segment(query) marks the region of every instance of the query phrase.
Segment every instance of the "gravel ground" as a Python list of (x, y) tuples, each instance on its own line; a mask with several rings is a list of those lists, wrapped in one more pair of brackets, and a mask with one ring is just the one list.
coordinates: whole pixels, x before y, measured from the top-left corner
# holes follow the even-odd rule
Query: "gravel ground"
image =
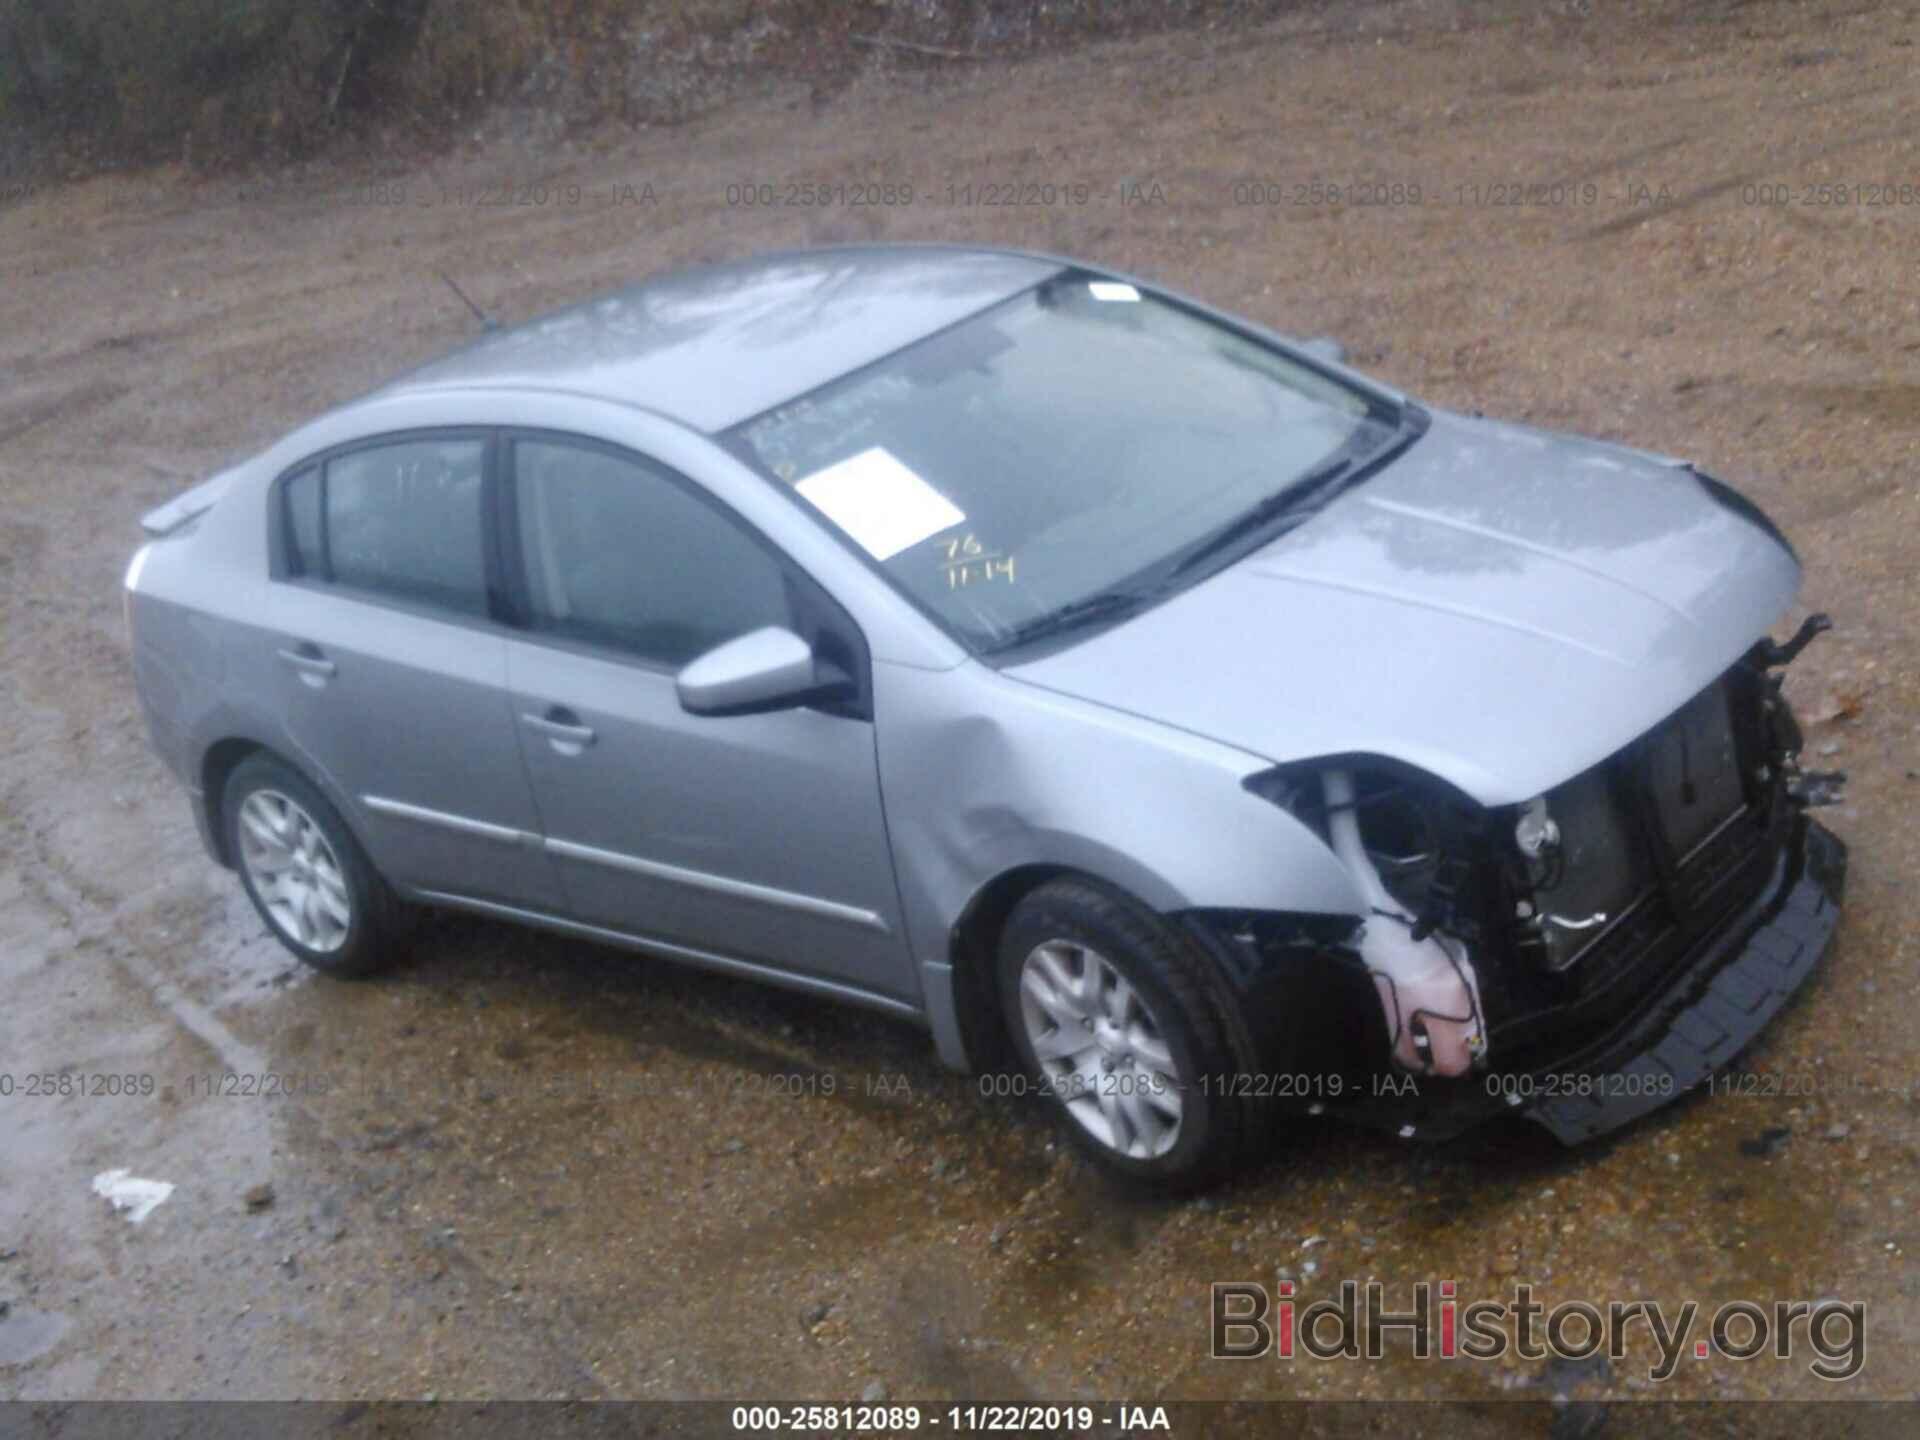
[[(1920, 159), (1913, 6), (1759, 4), (1334, 4), (1283, 22), (1116, 43), (1012, 66), (886, 56), (834, 98), (774, 90), (679, 129), (597, 134), (538, 151), (499, 128), (453, 155), (209, 181), (158, 171), (37, 192), (0, 212), (0, 984), (0, 1149), (0, 1397), (857, 1397), (876, 1383), (909, 1398), (1512, 1397), (1548, 1382), (1539, 1363), (1209, 1361), (1208, 1282), (1293, 1278), (1308, 1299), (1353, 1280), (1457, 1280), (1466, 1299), (1533, 1284), (1543, 1300), (1844, 1298), (1865, 1303), (1868, 1366), (1842, 1387), (1812, 1377), (1806, 1360), (1693, 1361), (1655, 1387), (1647, 1342), (1580, 1393), (1625, 1398), (1912, 1397), (1916, 1333), (1915, 930), (1903, 907), (1920, 852), (1920, 511), (1912, 472), (1920, 429)], [(296, 970), (197, 844), (183, 798), (149, 754), (133, 702), (116, 592), (141, 510), (313, 413), (461, 340), (471, 323), (434, 271), (515, 319), (669, 265), (783, 245), (871, 238), (990, 241), (1068, 251), (1147, 273), (1291, 331), (1340, 335), (1360, 365), (1435, 402), (1684, 453), (1746, 488), (1796, 538), (1807, 567), (1804, 601), (1840, 622), (1791, 674), (1819, 762), (1852, 771), (1850, 796), (1826, 816), (1853, 848), (1849, 907), (1831, 962), (1740, 1068), (1811, 1093), (1699, 1098), (1577, 1153), (1520, 1127), (1429, 1150), (1332, 1127), (1300, 1133), (1260, 1172), (1206, 1201), (1123, 1200), (1065, 1151), (1044, 1116), (942, 1073), (916, 1031), (872, 1016), (470, 919), (430, 920), (410, 964), (370, 984), (323, 983)], [(728, 187), (811, 181), (911, 185), (913, 204), (730, 204)], [(117, 1167), (176, 1187), (138, 1226), (91, 1193), (93, 1176)], [(26, 1075), (155, 1077), (147, 1095), (30, 1097)], [(208, 1095), (208, 1075), (286, 1076), (294, 1094)]]

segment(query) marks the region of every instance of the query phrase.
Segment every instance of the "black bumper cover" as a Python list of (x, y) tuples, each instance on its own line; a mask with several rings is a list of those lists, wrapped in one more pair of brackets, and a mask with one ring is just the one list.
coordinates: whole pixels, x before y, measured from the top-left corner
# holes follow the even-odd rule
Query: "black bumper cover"
[(1808, 821), (1795, 846), (1781, 856), (1781, 874), (1760, 903), (1761, 922), (1749, 931), (1745, 922), (1731, 930), (1728, 944), (1710, 950), (1663, 997), (1668, 1001), (1611, 1039), (1595, 1059), (1579, 1067), (1597, 1074), (1614, 1073), (1643, 1083), (1612, 1087), (1622, 1093), (1602, 1095), (1559, 1095), (1525, 1110), (1528, 1116), (1571, 1146), (1627, 1124), (1710, 1079), (1745, 1048), (1806, 981), (1828, 949), (1839, 918), (1846, 863), (1846, 846), (1826, 828)]
[(1803, 817), (1779, 855), (1774, 875), (1753, 904), (1726, 925), (1629, 1019), (1599, 1041), (1528, 1073), (1500, 1072), (1497, 1062), (1488, 1073), (1453, 1081), (1419, 1080), (1418, 1096), (1342, 1109), (1350, 1118), (1392, 1126), (1409, 1139), (1444, 1140), (1498, 1115), (1525, 1116), (1572, 1146), (1620, 1128), (1705, 1084), (1746, 1048), (1812, 974), (1837, 929), (1846, 868), (1846, 847), (1831, 831)]

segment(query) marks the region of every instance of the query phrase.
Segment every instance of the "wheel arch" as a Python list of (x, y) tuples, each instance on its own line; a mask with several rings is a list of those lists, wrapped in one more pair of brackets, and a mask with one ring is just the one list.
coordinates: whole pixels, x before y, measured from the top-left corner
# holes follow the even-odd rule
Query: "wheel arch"
[(992, 1073), (1013, 1064), (1013, 1049), (1003, 1021), (996, 991), (995, 952), (1004, 925), (1018, 903), (1042, 885), (1059, 878), (1075, 878), (1105, 884), (1098, 876), (1058, 863), (1037, 862), (1018, 865), (991, 878), (974, 892), (952, 927), (948, 950), (953, 1009), (966, 1068), (973, 1073)]
[(208, 850), (217, 863), (228, 869), (235, 868), (227, 838), (223, 807), (225, 787), (234, 771), (251, 756), (263, 755), (285, 766), (315, 787), (328, 802), (357, 843), (370, 855), (357, 811), (318, 768), (305, 762), (299, 753), (262, 739), (256, 734), (239, 731), (222, 735), (201, 749), (197, 770), (201, 790), (196, 800)]
[(230, 736), (217, 741), (206, 749), (201, 759), (199, 770), (200, 792), (198, 799), (202, 812), (208, 846), (217, 862), (229, 870), (235, 867), (224, 823), (223, 806), (225, 786), (232, 773), (247, 757), (256, 753), (274, 753), (258, 741), (247, 737)]
[[(1279, 1039), (1254, 1011), (1270, 1005), (1272, 975), (1253, 948), (1236, 946), (1222, 923), (1231, 916), (1259, 922), (1256, 928), (1319, 942), (1318, 956), (1324, 957), (1339, 949), (1344, 933), (1359, 917), (1288, 911), (1233, 912), (1156, 907), (1130, 888), (1083, 866), (1052, 862), (1013, 865), (982, 884), (963, 907), (952, 928), (948, 950), (953, 1023), (958, 1031), (961, 1067), (971, 1073), (993, 1073), (1016, 1063), (997, 993), (996, 965), (998, 940), (1015, 907), (1038, 888), (1056, 880), (1077, 880), (1110, 892), (1153, 915), (1186, 939), (1207, 961), (1207, 993), (1244, 1058), (1267, 1052)], [(1374, 1008), (1336, 990), (1323, 993), (1358, 1025), (1377, 1018)], [(1343, 1038), (1333, 1048), (1343, 1054), (1349, 1042)]]
[(1175, 934), (1187, 940), (1204, 957), (1209, 975), (1208, 994), (1239, 1041), (1248, 1036), (1235, 1017), (1232, 978), (1218, 955), (1186, 922), (1185, 912), (1159, 907), (1130, 887), (1085, 867), (1055, 862), (1031, 862), (1009, 867), (982, 884), (966, 902), (952, 928), (948, 949), (952, 1007), (967, 1070), (985, 1074), (1015, 1063), (997, 992), (996, 953), (1001, 933), (1017, 904), (1042, 886), (1058, 880), (1080, 881), (1107, 892), (1161, 921)]

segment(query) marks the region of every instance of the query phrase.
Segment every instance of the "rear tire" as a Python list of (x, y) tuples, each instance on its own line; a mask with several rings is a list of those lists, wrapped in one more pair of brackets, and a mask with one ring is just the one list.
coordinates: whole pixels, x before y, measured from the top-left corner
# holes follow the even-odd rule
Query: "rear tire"
[(1145, 907), (1094, 882), (1063, 878), (1043, 884), (1016, 905), (1003, 929), (997, 956), (998, 987), (1005, 1024), (1029, 1084), (1061, 1119), (1073, 1141), (1107, 1171), (1143, 1188), (1181, 1192), (1213, 1183), (1259, 1158), (1259, 1128), (1249, 1100), (1237, 1094), (1231, 1078), (1241, 1070), (1207, 959), (1184, 935)]
[(223, 790), (222, 813), (228, 851), (250, 900), (277, 940), (308, 965), (335, 977), (368, 975), (390, 963), (401, 931), (402, 906), (325, 796), (291, 766), (263, 752), (248, 757), (234, 768)]

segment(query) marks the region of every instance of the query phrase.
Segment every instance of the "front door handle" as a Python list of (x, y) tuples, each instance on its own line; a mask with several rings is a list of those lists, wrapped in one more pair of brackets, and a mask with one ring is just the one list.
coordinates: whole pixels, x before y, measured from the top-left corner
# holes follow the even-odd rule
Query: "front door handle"
[(528, 728), (546, 737), (556, 752), (565, 755), (577, 755), (596, 740), (596, 733), (592, 728), (583, 724), (575, 713), (563, 706), (551, 706), (544, 714), (524, 713), (520, 719)]
[(324, 686), (336, 673), (336, 665), (324, 656), (317, 647), (309, 642), (303, 642), (292, 648), (280, 648), (277, 653), (279, 659), (299, 673), (302, 682), (314, 688)]

